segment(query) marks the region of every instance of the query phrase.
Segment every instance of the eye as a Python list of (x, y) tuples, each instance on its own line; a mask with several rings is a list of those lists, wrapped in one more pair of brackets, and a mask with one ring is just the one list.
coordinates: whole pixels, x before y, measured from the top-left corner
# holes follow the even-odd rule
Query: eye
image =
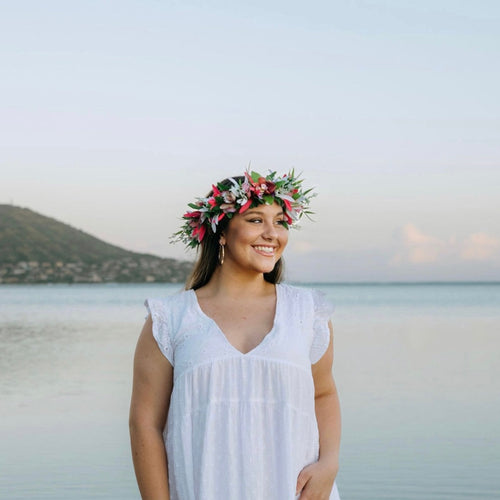
[(249, 221), (247, 222), (254, 223), (259, 223), (263, 221), (259, 218), (252, 218), (247, 220)]

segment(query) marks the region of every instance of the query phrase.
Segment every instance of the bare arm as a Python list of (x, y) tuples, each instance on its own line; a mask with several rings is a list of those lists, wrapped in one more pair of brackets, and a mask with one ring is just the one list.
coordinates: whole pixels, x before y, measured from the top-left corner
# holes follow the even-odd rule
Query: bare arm
[(338, 466), (338, 461), (340, 444), (341, 426), (341, 417), (339, 399), (332, 373), (333, 357), (333, 329), (331, 323), (329, 323), (330, 335), (330, 341), (328, 349), (323, 356), (312, 368), (315, 387), (315, 406), (320, 438), (320, 460), (329, 460), (332, 465)]
[(173, 382), (173, 367), (160, 351), (152, 334), (152, 321), (150, 315), (146, 321), (139, 338), (135, 354), (134, 363), (133, 391), (131, 401), (129, 422), (133, 462), (142, 500), (169, 500), (167, 458), (162, 435), (168, 412)]
[(301, 492), (300, 500), (328, 500), (338, 469), (338, 465), (341, 429), (341, 421), (340, 406), (336, 386), (332, 375), (333, 353), (333, 328), (329, 322), (330, 336), (330, 342), (326, 352), (319, 361), (312, 366), (312, 371), (315, 389), (315, 409), (319, 432), (319, 457), (318, 461), (304, 468), (298, 476), (297, 485), (297, 492)]

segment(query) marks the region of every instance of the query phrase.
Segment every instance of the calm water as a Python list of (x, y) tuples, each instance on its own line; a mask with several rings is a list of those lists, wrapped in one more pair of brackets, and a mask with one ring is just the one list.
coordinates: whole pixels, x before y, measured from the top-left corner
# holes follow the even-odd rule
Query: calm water
[[(337, 306), (334, 317), (336, 357), (334, 371), (341, 398), (343, 417), (343, 436), (338, 484), (343, 500), (500, 499), (500, 285), (455, 285), (321, 285)], [(133, 350), (146, 312), (141, 305), (145, 297), (166, 295), (178, 289), (178, 285), (61, 285), (53, 286), (0, 286), (0, 499), (139, 499), (129, 452), (127, 424)]]

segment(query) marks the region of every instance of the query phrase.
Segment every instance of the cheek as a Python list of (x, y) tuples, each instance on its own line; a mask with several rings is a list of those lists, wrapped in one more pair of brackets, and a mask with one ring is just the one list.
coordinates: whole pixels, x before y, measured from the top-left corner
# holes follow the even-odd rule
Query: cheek
[(280, 235), (280, 242), (283, 249), (287, 244), (288, 242), (289, 234), (288, 230), (285, 229), (283, 233), (283, 234)]
[(250, 243), (255, 237), (252, 231), (248, 228), (238, 227), (234, 227), (231, 232), (227, 236), (226, 241), (233, 246), (244, 245)]

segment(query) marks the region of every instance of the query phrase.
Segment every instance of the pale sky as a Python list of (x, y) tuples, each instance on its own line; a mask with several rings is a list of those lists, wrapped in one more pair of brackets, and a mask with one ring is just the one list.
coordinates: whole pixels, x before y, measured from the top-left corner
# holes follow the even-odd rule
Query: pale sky
[(316, 186), (318, 195), (313, 201), (315, 223), (304, 220), (300, 230), (291, 232), (286, 256), (289, 279), (305, 281), (500, 280), (500, 71), (498, 63), (500, 44), (500, 3), (496, 1), (410, 1), (406, 0), (205, 2), (201, 1), (28, 1), (2, 2), (0, 22), (0, 203), (13, 203), (59, 219), (104, 240), (132, 250), (179, 258), (195, 258), (181, 246), (168, 244), (169, 236), (176, 230), (188, 202), (205, 194), (216, 180), (242, 173), (250, 162), (254, 170), (302, 171), (306, 186)]

